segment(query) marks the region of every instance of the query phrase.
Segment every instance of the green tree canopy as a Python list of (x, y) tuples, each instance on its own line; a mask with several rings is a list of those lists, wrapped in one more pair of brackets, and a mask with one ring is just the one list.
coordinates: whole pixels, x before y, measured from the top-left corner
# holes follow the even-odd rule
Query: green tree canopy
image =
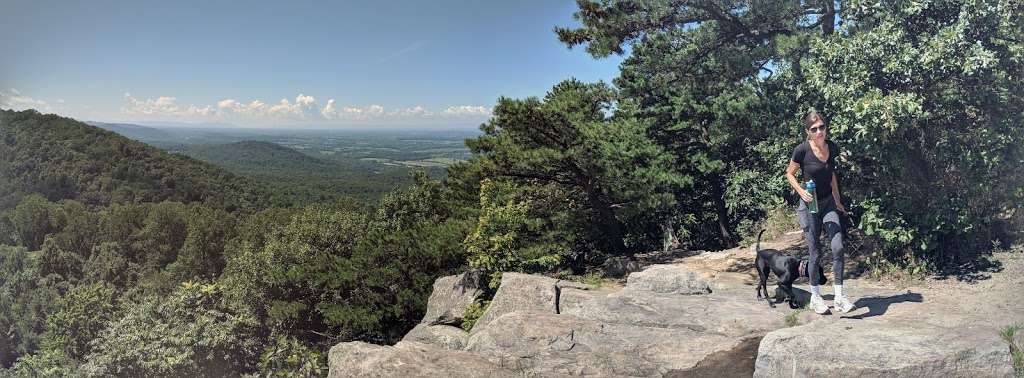
[(593, 250), (613, 254), (632, 253), (657, 243), (660, 234), (656, 231), (674, 201), (670, 193), (673, 188), (689, 184), (688, 177), (674, 173), (669, 167), (672, 161), (669, 155), (645, 136), (647, 124), (624, 116), (613, 116), (614, 110), (616, 92), (604, 83), (587, 84), (574, 80), (567, 80), (555, 86), (543, 99), (531, 98), (520, 100), (500, 98), (492, 120), (481, 126), (484, 136), (466, 142), (477, 157), (483, 176), (512, 182), (529, 192), (546, 186), (545, 193), (558, 193), (559, 207), (546, 211), (567, 214), (549, 216), (571, 220), (559, 226), (571, 238), (580, 240), (582, 245), (572, 246), (579, 251)]

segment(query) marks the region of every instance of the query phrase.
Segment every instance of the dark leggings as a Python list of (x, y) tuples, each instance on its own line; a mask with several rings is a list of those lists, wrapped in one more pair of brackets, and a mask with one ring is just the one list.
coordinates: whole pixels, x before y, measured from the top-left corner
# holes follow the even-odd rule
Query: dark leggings
[(819, 200), (819, 212), (812, 214), (806, 209), (806, 205), (802, 200), (797, 210), (798, 220), (809, 248), (809, 261), (808, 266), (811, 285), (821, 285), (818, 281), (820, 265), (821, 247), (819, 238), (822, 227), (826, 231), (832, 252), (834, 280), (834, 285), (842, 285), (844, 261), (843, 248), (843, 235), (840, 221), (833, 198), (831, 196)]

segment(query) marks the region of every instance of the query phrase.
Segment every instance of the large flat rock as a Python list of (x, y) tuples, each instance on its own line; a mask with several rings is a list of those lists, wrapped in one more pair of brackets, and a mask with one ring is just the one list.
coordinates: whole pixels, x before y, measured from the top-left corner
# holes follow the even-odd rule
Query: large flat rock
[(745, 338), (698, 331), (687, 328), (664, 328), (608, 323), (580, 318), (572, 315), (543, 312), (512, 312), (495, 319), (489, 326), (471, 336), (465, 350), (483, 357), (502, 368), (545, 376), (575, 376), (580, 375), (618, 377), (706, 376), (727, 377), (752, 375), (759, 335)]
[[(1024, 280), (1024, 263), (1015, 256), (1000, 256), (1005, 270), (973, 284), (934, 280), (921, 287), (902, 287), (849, 278), (844, 288), (859, 307), (851, 313), (820, 315), (804, 310), (793, 311), (783, 304), (772, 308), (755, 296), (756, 274), (752, 274), (753, 254), (743, 248), (726, 253), (708, 253), (684, 259), (679, 265), (656, 265), (630, 275), (623, 289), (602, 290), (537, 275), (506, 273), (492, 303), (470, 333), (442, 324), (464, 311), (476, 293), (460, 290), (451, 278), (442, 283), (436, 310), (394, 347), (345, 342), (332, 348), (329, 359), (331, 376), (416, 376), (475, 377), (533, 376), (664, 377), (814, 377), (837, 376), (878, 377), (1013, 377), (1010, 347), (998, 332), (1011, 325), (1024, 323), (1024, 302), (1017, 299)], [(798, 282), (800, 297), (806, 302), (806, 283)], [(826, 300), (831, 301), (831, 291), (826, 286)]]
[(620, 324), (673, 329), (683, 328), (703, 332), (739, 337), (763, 336), (767, 332), (784, 326), (785, 312), (769, 308), (765, 302), (756, 300), (752, 292), (750, 296), (688, 295), (662, 294), (640, 291), (621, 291), (617, 293), (583, 302), (564, 312), (582, 318), (612, 324)]
[(957, 327), (944, 327), (911, 319), (897, 321), (843, 319), (836, 321), (821, 321), (802, 326), (782, 329), (768, 333), (760, 343), (754, 377), (810, 377), (823, 376), (898, 377), (1011, 377), (1013, 373), (1008, 345), (999, 336), (997, 328), (979, 324), (963, 324)]
[(501, 368), (481, 357), (467, 352), (438, 349), (425, 344), (404, 341), (392, 346), (377, 345), (361, 342), (347, 342), (338, 344), (331, 348), (328, 356), (329, 377), (468, 377), (481, 378), (504, 377), (522, 377), (515, 372)]

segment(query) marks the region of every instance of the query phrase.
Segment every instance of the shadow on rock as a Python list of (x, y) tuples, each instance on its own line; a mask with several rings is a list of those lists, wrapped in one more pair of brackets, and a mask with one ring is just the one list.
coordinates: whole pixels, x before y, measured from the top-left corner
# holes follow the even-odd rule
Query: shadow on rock
[(755, 262), (754, 259), (746, 259), (744, 260), (737, 260), (731, 265), (723, 270), (727, 272), (740, 273), (751, 273), (756, 278)]
[[(797, 308), (801, 307), (810, 302), (811, 293), (807, 291), (793, 286), (792, 290), (794, 298), (793, 305)], [(781, 289), (776, 286), (775, 289), (775, 296), (770, 299), (775, 304), (779, 304), (785, 302), (786, 295)]]
[(672, 263), (678, 259), (700, 255), (705, 251), (697, 250), (690, 250), (678, 248), (664, 251), (656, 251), (635, 255), (635, 259), (644, 267), (652, 265)]
[(854, 304), (858, 308), (866, 307), (870, 310), (866, 313), (852, 316), (846, 316), (842, 318), (855, 319), (863, 319), (881, 315), (886, 313), (890, 305), (897, 303), (910, 302), (919, 303), (923, 302), (923, 296), (919, 293), (913, 293), (909, 291), (903, 294), (884, 297), (866, 297), (858, 299)]
[(954, 276), (959, 281), (973, 284), (990, 278), (992, 273), (1002, 272), (1003, 268), (1003, 264), (999, 261), (994, 259), (989, 256), (982, 255), (970, 260), (953, 266), (939, 273), (937, 280), (944, 280)]

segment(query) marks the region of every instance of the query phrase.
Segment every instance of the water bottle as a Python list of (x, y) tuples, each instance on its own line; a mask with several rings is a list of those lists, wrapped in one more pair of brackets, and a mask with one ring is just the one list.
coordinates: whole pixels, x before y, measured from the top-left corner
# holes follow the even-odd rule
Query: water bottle
[(812, 199), (807, 205), (807, 208), (810, 213), (817, 213), (819, 208), (818, 203), (816, 192), (816, 185), (813, 180), (809, 180), (805, 185), (806, 189), (811, 193)]

